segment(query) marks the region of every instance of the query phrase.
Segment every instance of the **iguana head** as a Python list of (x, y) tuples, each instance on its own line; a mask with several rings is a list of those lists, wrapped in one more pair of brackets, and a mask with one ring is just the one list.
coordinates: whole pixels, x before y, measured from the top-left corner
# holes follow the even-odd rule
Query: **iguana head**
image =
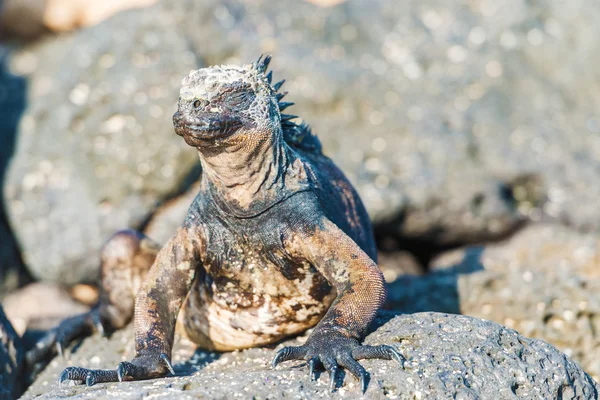
[(228, 143), (240, 142), (235, 135), (250, 139), (255, 135), (272, 134), (274, 126), (281, 126), (281, 119), (279, 111), (281, 106), (279, 100), (282, 96), (276, 93), (283, 82), (271, 86), (271, 73), (265, 73), (271, 58), (268, 56), (250, 65), (239, 66), (231, 65), (214, 66), (192, 71), (182, 81), (178, 109), (173, 118), (176, 133), (184, 138), (189, 145), (200, 148), (207, 147), (224, 146)]
[(202, 190), (210, 191), (212, 197), (222, 203), (224, 208), (239, 215), (248, 215), (263, 210), (307, 184), (307, 174), (295, 150), (315, 153), (320, 153), (321, 146), (318, 139), (306, 124), (296, 124), (291, 121), (296, 116), (280, 113), (294, 103), (280, 101), (287, 93), (277, 93), (284, 81), (271, 85), (272, 73), (266, 71), (272, 57), (261, 57), (255, 63), (243, 66), (227, 65), (209, 67), (190, 72), (182, 81), (177, 113), (173, 117), (175, 132), (184, 138), (186, 143), (198, 149), (202, 168)]

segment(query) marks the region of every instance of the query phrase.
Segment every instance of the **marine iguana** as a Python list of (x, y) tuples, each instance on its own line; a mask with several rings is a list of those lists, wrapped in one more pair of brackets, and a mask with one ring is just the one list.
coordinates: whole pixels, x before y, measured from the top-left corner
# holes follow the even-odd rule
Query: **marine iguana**
[(291, 360), (307, 360), (311, 380), (315, 366), (322, 364), (330, 375), (332, 391), (341, 366), (360, 379), (362, 390), (366, 390), (368, 373), (356, 360), (377, 358), (402, 360), (400, 353), (392, 347), (360, 345), (367, 328), (386, 298), (384, 279), (376, 263), (377, 257), (370, 221), (358, 195), (344, 175), (322, 151), (320, 142), (307, 125), (293, 123), (295, 116), (281, 113), (294, 103), (281, 101), (286, 93), (279, 92), (284, 81), (272, 84), (272, 72), (267, 73), (270, 55), (243, 67), (228, 65), (211, 67), (193, 71), (183, 79), (177, 110), (173, 117), (175, 132), (199, 152), (202, 169), (200, 192), (191, 205), (182, 226), (162, 248), (140, 233), (133, 231), (118, 232), (106, 243), (101, 256), (101, 295), (98, 305), (88, 313), (65, 320), (39, 343), (38, 352), (56, 345), (60, 349), (76, 337), (106, 328), (117, 329), (134, 320), (136, 355), (130, 362), (121, 362), (115, 370), (93, 370), (77, 367), (67, 367), (59, 377), (59, 384), (69, 379), (90, 384), (161, 377), (173, 372), (170, 361), (177, 316), (185, 300), (183, 324), (188, 337), (199, 346), (209, 350), (226, 351), (270, 344), (317, 325), (303, 346), (283, 348), (276, 353), (272, 365)]

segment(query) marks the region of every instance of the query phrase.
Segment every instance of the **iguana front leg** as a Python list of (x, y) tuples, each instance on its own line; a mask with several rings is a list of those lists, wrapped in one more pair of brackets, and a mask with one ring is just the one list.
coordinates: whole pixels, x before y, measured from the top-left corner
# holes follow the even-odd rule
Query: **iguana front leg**
[(35, 347), (27, 352), (26, 359), (29, 366), (36, 368), (38, 363), (63, 351), (73, 340), (87, 336), (97, 331), (103, 334), (120, 329), (130, 322), (133, 317), (135, 297), (144, 279), (154, 262), (161, 247), (143, 234), (132, 230), (124, 230), (114, 234), (103, 247), (101, 254), (101, 268), (100, 297), (97, 305), (88, 312), (64, 320), (56, 327), (48, 331), (38, 342)]
[(377, 358), (389, 360), (393, 358), (402, 363), (403, 356), (391, 346), (364, 346), (360, 344), (378, 309), (385, 301), (386, 291), (382, 273), (370, 257), (349, 237), (331, 221), (323, 217), (313, 228), (304, 223), (293, 229), (284, 240), (284, 246), (289, 249), (292, 256), (304, 258), (314, 265), (337, 291), (337, 296), (326, 314), (303, 346), (282, 348), (276, 355), (272, 363), (273, 367), (285, 360), (307, 360), (309, 367), (309, 372), (312, 378), (315, 365), (320, 362), (330, 372), (331, 390), (335, 389), (336, 375), (340, 366), (346, 369), (360, 380), (363, 392), (366, 390), (368, 373), (356, 360)]
[(84, 382), (89, 386), (102, 382), (112, 382), (124, 380), (136, 380), (154, 378), (166, 375), (169, 371), (173, 373), (170, 361), (177, 315), (194, 279), (196, 268), (199, 263), (203, 241), (198, 233), (182, 227), (173, 238), (159, 252), (140, 289), (135, 301), (134, 324), (136, 343), (136, 357), (130, 362), (121, 362), (115, 370), (94, 370), (78, 367), (68, 367), (60, 374), (59, 383), (68, 380)]

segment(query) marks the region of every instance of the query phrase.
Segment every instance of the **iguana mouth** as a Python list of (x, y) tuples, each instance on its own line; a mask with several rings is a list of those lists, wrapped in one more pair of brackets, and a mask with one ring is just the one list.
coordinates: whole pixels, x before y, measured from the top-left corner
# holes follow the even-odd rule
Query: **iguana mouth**
[(220, 117), (218, 119), (212, 116), (205, 118), (190, 118), (178, 112), (176, 112), (173, 117), (175, 132), (182, 137), (189, 136), (200, 139), (212, 139), (224, 136), (228, 136), (236, 131), (242, 124), (238, 119)]

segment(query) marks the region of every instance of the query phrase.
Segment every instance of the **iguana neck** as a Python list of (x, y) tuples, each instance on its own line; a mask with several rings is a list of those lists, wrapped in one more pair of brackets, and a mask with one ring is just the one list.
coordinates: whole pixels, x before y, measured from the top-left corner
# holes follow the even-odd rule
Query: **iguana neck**
[[(206, 179), (204, 187), (223, 206), (230, 211), (244, 215), (261, 212), (288, 195), (290, 191), (295, 192), (298, 188), (298, 182), (290, 182), (293, 189), (286, 187), (286, 181), (289, 169), (294, 169), (294, 159), (288, 147), (284, 144), (280, 134), (267, 132), (253, 132), (236, 133), (236, 140), (217, 149), (213, 148), (209, 150), (199, 149), (200, 157), (203, 169), (203, 175)], [(291, 175), (292, 181), (297, 181), (298, 174), (296, 170)]]

